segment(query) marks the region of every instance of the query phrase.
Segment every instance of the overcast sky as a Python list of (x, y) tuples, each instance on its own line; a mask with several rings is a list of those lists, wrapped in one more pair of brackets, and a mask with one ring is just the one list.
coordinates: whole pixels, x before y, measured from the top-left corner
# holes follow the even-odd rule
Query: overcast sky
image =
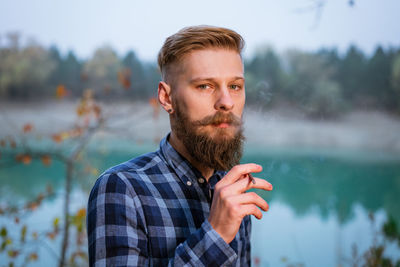
[(32, 37), (42, 44), (48, 46), (55, 43), (63, 53), (70, 49), (74, 50), (78, 56), (83, 58), (91, 56), (95, 49), (106, 44), (110, 45), (121, 55), (132, 48), (142, 60), (153, 61), (165, 38), (185, 26), (203, 24), (222, 26), (231, 28), (241, 33), (247, 42), (245, 57), (251, 56), (257, 48), (268, 44), (278, 51), (293, 47), (310, 50), (326, 47), (337, 47), (342, 52), (351, 44), (355, 44), (370, 54), (378, 44), (388, 47), (393, 46), (400, 47), (400, 0), (355, 0), (355, 5), (350, 7), (347, 0), (327, 0), (317, 25), (314, 10), (299, 12), (317, 1), (311, 0), (251, 0), (247, 1), (229, 0), (210, 0), (192, 1), (176, 0), (152, 1), (116, 0), (112, 1), (92, 0), (70, 0), (66, 1), (48, 0), (0, 0), (0, 42), (5, 42), (5, 34), (12, 31), (19, 31), (25, 38)]

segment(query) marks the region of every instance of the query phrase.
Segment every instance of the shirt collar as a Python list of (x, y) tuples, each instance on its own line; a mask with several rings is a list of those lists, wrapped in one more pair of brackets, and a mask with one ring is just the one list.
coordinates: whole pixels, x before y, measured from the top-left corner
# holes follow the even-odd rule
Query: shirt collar
[[(170, 133), (160, 141), (160, 147), (161, 155), (166, 162), (174, 169), (181, 180), (187, 185), (189, 180), (192, 183), (199, 178), (203, 176), (189, 161), (176, 151), (168, 141)], [(227, 173), (224, 171), (215, 171), (213, 175), (210, 177), (209, 181), (212, 187)]]

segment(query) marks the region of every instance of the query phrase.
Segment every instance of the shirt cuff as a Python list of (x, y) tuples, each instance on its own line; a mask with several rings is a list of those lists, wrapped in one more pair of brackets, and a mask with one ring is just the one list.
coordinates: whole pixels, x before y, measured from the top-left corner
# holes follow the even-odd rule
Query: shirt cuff
[(178, 246), (175, 252), (174, 261), (169, 263), (172, 266), (231, 266), (238, 258), (237, 254), (222, 238), (212, 227), (206, 219), (197, 231), (190, 235), (186, 241)]
[(224, 256), (228, 258), (226, 263), (224, 264), (229, 264), (235, 262), (237, 259), (237, 254), (235, 250), (227, 243), (225, 241), (214, 229), (209, 222), (207, 218), (204, 223), (203, 222), (202, 227), (206, 233), (206, 236), (210, 239), (218, 246), (220, 250), (224, 252)]

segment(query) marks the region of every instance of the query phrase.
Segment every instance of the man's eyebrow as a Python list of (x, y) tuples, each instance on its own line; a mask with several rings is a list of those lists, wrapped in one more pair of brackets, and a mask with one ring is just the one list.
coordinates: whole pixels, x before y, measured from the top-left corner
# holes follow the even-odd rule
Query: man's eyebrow
[[(211, 77), (200, 77), (192, 79), (188, 82), (191, 84), (193, 84), (198, 82), (207, 81), (214, 82), (218, 79)], [(236, 76), (229, 79), (229, 80), (233, 81), (242, 80), (244, 81), (246, 79), (242, 76)]]

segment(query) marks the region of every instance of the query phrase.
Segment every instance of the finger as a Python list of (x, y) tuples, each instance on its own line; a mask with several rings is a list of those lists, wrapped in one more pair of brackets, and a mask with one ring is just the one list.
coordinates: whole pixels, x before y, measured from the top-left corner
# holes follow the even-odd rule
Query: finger
[(241, 206), (241, 216), (243, 217), (247, 215), (254, 215), (257, 219), (261, 219), (262, 217), (263, 216), (261, 211), (256, 205), (252, 204), (246, 204)]
[(257, 206), (263, 210), (266, 211), (269, 209), (269, 205), (268, 204), (264, 199), (254, 192), (249, 192), (243, 194), (237, 195), (230, 197), (232, 202), (233, 202), (240, 205), (253, 204)]
[(234, 194), (239, 194), (243, 193), (248, 190), (254, 188), (260, 189), (268, 191), (271, 191), (273, 188), (272, 184), (271, 184), (265, 180), (260, 178), (254, 178), (256, 182), (254, 183), (250, 182), (248, 178), (246, 179), (241, 179), (229, 185), (229, 187), (225, 189), (228, 190)]
[(234, 166), (219, 182), (221, 186), (225, 186), (233, 183), (240, 179), (246, 174), (252, 172), (261, 172), (262, 170), (262, 166), (253, 163), (249, 163), (247, 164), (243, 164)]

